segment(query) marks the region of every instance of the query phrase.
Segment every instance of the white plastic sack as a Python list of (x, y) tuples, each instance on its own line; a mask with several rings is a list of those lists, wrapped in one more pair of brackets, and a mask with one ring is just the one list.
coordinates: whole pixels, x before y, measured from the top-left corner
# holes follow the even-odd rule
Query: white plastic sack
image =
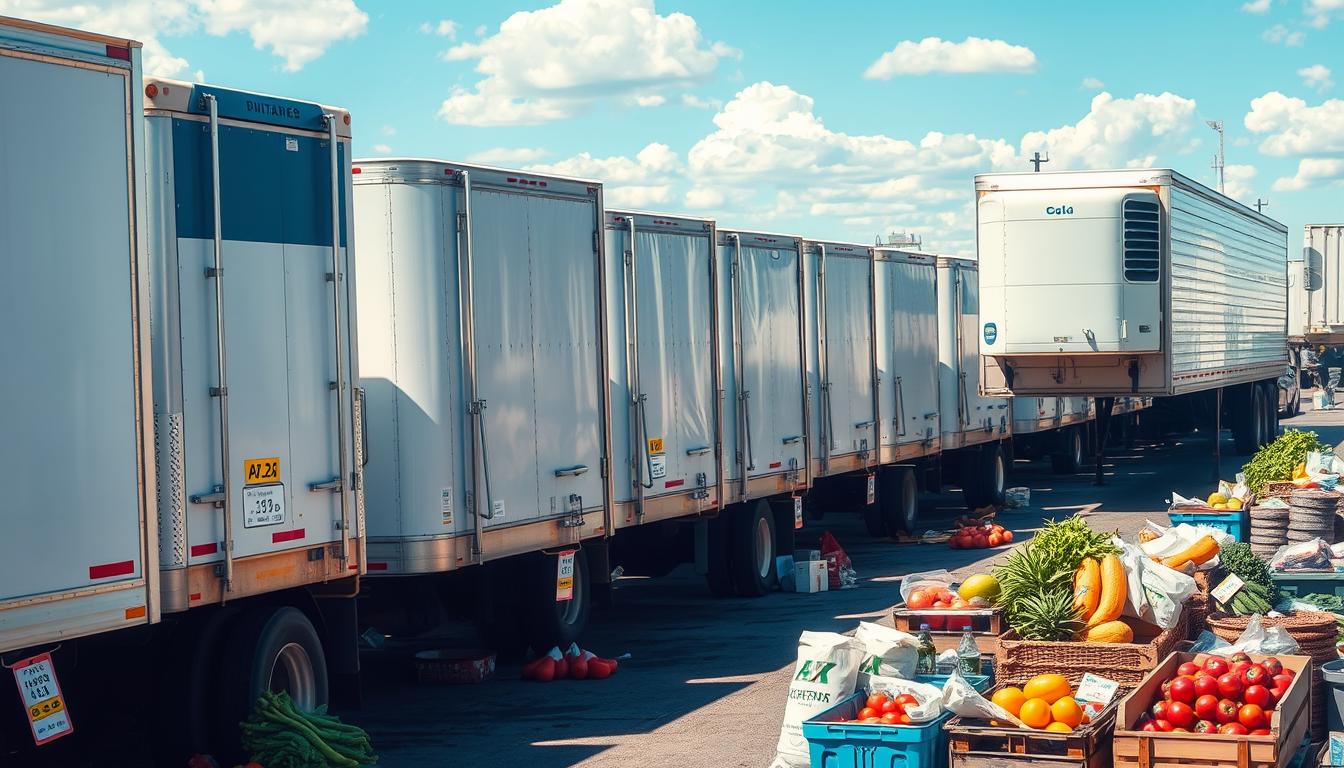
[(1247, 627), (1234, 643), (1209, 649), (1209, 652), (1224, 657), (1229, 657), (1239, 652), (1262, 655), (1290, 655), (1299, 652), (1299, 646), (1295, 639), (1282, 627), (1263, 628), (1260, 614), (1251, 615)]
[(1150, 562), (1138, 545), (1129, 543), (1117, 536), (1112, 538), (1111, 543), (1120, 549), (1119, 556), (1125, 569), (1127, 581), (1127, 599), (1122, 614), (1134, 618), (1145, 619), (1148, 612), (1148, 603), (1141, 577), (1144, 563)]
[(1177, 625), (1184, 603), (1198, 588), (1192, 577), (1156, 562), (1150, 560), (1143, 563), (1141, 580), (1148, 604), (1148, 615), (1142, 618), (1164, 629), (1171, 629)]
[(800, 635), (796, 662), (789, 688), (788, 697), (775, 760), (771, 765), (798, 768), (810, 765), (808, 744), (801, 731), (803, 721), (831, 707), (854, 692), (859, 665), (864, 654), (853, 638), (835, 633), (805, 631)]
[(1011, 723), (1021, 728), (1026, 728), (1025, 724), (1002, 708), (980, 694), (958, 671), (954, 671), (945, 684), (942, 693), (942, 702), (943, 708), (960, 716)]
[[(1235, 538), (1225, 531), (1208, 526), (1183, 523), (1161, 530), (1158, 538), (1141, 544), (1140, 547), (1145, 555), (1163, 558), (1178, 554), (1194, 544), (1205, 535), (1211, 536), (1221, 548), (1235, 542)], [(1211, 570), (1218, 566), (1219, 558), (1215, 557), (1197, 567), (1197, 570)]]
[(900, 590), (902, 601), (906, 602), (913, 591), (922, 587), (933, 586), (948, 588), (955, 581), (951, 573), (944, 569), (911, 574), (902, 578)]
[(916, 707), (907, 707), (904, 711), (913, 722), (920, 723), (932, 721), (943, 713), (943, 691), (935, 686), (898, 678), (875, 676), (870, 678), (866, 689), (870, 695), (874, 693), (882, 693), (892, 698), (904, 694), (912, 694), (919, 703)]
[(860, 622), (853, 638), (865, 654), (859, 668), (856, 686), (860, 688), (867, 687), (869, 678), (873, 676), (891, 677), (909, 679), (915, 675), (918, 659), (918, 639), (914, 636), (893, 628), (869, 622)]

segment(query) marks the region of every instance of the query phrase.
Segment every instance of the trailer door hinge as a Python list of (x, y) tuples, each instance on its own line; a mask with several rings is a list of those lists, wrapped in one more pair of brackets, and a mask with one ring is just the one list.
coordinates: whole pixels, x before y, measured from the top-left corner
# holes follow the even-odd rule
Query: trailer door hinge
[(461, 232), (465, 231), (466, 225), (466, 212), (459, 212), (456, 218), (457, 232), (461, 233)]
[(600, 477), (605, 478), (607, 477), (607, 457), (604, 456), (599, 459)]
[(599, 253), (599, 240), (600, 232), (594, 231), (592, 234), (592, 248), (594, 253)]

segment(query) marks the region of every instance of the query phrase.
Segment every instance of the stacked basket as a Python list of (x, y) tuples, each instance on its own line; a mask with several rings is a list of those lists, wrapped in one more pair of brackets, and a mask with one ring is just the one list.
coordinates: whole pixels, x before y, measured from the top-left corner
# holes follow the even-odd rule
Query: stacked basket
[(1328, 542), (1333, 540), (1335, 517), (1341, 496), (1338, 492), (1312, 489), (1293, 491), (1289, 501), (1290, 507), (1288, 520), (1287, 539), (1289, 543), (1306, 542), (1320, 537)]
[[(1321, 664), (1339, 658), (1335, 643), (1336, 633), (1336, 617), (1333, 613), (1314, 611), (1295, 611), (1288, 615), (1280, 617), (1261, 617), (1262, 626), (1267, 629), (1271, 627), (1282, 627), (1298, 642), (1299, 650), (1294, 654), (1312, 657), (1311, 674), (1311, 731), (1313, 741), (1323, 740), (1327, 732), (1326, 721), (1325, 692), (1326, 686), (1321, 675)], [(1235, 642), (1245, 630), (1249, 621), (1249, 617), (1215, 613), (1206, 618), (1210, 629), (1220, 638), (1228, 642)]]
[(1288, 542), (1287, 536), (1290, 522), (1290, 509), (1261, 506), (1257, 505), (1250, 508), (1250, 526), (1249, 543), (1252, 550), (1256, 555), (1267, 558)]

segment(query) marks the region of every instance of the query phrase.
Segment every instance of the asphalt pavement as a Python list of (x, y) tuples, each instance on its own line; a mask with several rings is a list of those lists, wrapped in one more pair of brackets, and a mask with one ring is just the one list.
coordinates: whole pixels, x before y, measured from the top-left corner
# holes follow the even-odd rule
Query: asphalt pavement
[[(869, 538), (857, 514), (831, 514), (799, 531), (798, 548), (813, 546), (823, 531), (830, 530), (850, 554), (860, 579), (854, 589), (813, 594), (774, 593), (758, 599), (715, 599), (689, 565), (660, 579), (621, 579), (611, 607), (595, 611), (583, 645), (601, 656), (630, 655), (614, 677), (603, 681), (521, 682), (518, 666), (501, 666), (495, 679), (477, 686), (426, 686), (390, 674), (366, 675), (366, 706), (343, 715), (369, 730), (384, 767), (457, 765), (544, 768), (555, 766), (677, 768), (740, 766), (763, 768), (773, 758), (799, 633), (805, 630), (852, 631), (860, 620), (889, 621), (902, 575), (942, 567), (961, 577), (983, 571), (1004, 558), (1011, 547), (976, 551), (952, 550), (942, 544), (901, 544)], [(1148, 520), (1166, 524), (1166, 502), (1173, 490), (1189, 497), (1208, 494), (1213, 461), (1211, 440), (1199, 435), (1113, 451), (1105, 463), (1106, 485), (1094, 486), (1091, 466), (1077, 475), (1054, 476), (1045, 462), (1017, 462), (1008, 484), (1031, 488), (1030, 508), (1001, 512), (998, 521), (1015, 532), (1015, 545), (1029, 539), (1045, 520), (1083, 513), (1094, 528), (1134, 533)], [(1316, 429), (1329, 442), (1344, 443), (1344, 414), (1329, 412), (1305, 413), (1283, 426)], [(945, 527), (964, 511), (957, 493), (922, 498), (928, 527)], [(1230, 479), (1247, 457), (1232, 455), (1232, 438), (1223, 433), (1221, 476)]]

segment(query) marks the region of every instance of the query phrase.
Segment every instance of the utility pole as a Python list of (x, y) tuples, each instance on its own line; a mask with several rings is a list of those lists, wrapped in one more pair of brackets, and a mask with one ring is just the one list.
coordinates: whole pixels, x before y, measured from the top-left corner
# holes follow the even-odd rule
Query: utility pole
[(1262, 212), (1264, 207), (1265, 207), (1269, 204), (1269, 200), (1262, 200), (1257, 197), (1255, 204), (1254, 204), (1258, 212)]
[(1217, 174), (1218, 180), (1219, 192), (1225, 194), (1225, 162), (1224, 139), (1224, 122), (1221, 120), (1207, 120), (1206, 124), (1218, 133), (1219, 137), (1219, 144), (1218, 153), (1214, 160), (1213, 167)]
[(1042, 158), (1040, 152), (1038, 151), (1034, 153), (1033, 158), (1029, 159), (1028, 162), (1034, 165), (1034, 172), (1040, 173), (1041, 169), (1041, 164), (1049, 162), (1048, 151), (1046, 157)]

